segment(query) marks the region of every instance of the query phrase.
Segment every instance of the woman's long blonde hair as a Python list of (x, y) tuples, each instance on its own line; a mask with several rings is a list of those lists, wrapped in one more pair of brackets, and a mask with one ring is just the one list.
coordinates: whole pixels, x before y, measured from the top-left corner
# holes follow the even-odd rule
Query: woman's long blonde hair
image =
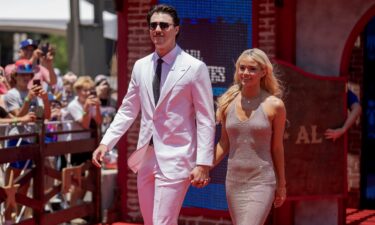
[(268, 57), (263, 51), (257, 48), (248, 49), (243, 52), (238, 58), (235, 65), (234, 84), (221, 96), (217, 100), (217, 106), (216, 117), (218, 122), (222, 122), (225, 117), (225, 111), (229, 105), (242, 89), (242, 85), (241, 85), (238, 73), (239, 67), (239, 62), (245, 57), (250, 57), (261, 66), (262, 70), (265, 70), (265, 76), (261, 77), (260, 84), (261, 88), (265, 90), (271, 94), (278, 97), (282, 97), (282, 89), (279, 80), (274, 76), (273, 66)]

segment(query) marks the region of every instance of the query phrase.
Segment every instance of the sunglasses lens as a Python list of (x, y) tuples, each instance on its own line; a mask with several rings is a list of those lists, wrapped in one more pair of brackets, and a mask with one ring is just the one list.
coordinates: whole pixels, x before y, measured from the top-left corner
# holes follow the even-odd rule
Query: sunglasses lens
[(154, 30), (157, 28), (158, 24), (159, 23), (153, 22), (151, 24), (150, 22), (150, 27), (153, 31)]
[(169, 26), (169, 24), (164, 22), (160, 22), (160, 24), (159, 25), (162, 30), (167, 29)]
[(158, 25), (159, 25), (161, 30), (164, 30), (166, 29), (171, 25), (165, 22), (156, 23), (158, 22), (153, 22), (151, 23), (150, 24), (150, 29), (152, 30), (156, 30)]

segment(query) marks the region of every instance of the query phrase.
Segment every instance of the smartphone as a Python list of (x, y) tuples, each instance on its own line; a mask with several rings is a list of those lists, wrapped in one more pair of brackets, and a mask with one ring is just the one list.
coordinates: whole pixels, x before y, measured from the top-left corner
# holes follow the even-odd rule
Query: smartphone
[(47, 43), (42, 45), (41, 48), (43, 56), (46, 56), (49, 50), (49, 44), (47, 41)]
[(90, 93), (90, 95), (95, 96), (96, 96), (96, 91), (95, 90), (91, 90)]
[(41, 84), (41, 80), (39, 79), (34, 79), (33, 81), (33, 85), (37, 85), (40, 86)]

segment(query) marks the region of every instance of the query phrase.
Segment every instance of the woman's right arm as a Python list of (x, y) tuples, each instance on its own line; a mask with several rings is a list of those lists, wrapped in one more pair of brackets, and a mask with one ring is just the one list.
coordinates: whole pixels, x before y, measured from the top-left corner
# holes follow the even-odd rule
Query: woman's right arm
[(225, 126), (225, 117), (222, 121), (221, 130), (221, 136), (219, 141), (217, 145), (216, 146), (215, 150), (214, 167), (219, 164), (224, 157), (225, 157), (229, 150), (229, 140)]

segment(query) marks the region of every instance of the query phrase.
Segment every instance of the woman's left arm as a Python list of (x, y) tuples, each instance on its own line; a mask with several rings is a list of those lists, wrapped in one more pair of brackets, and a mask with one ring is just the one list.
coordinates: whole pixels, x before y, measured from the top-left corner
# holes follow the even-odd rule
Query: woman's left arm
[(285, 127), (286, 117), (286, 111), (284, 103), (281, 99), (276, 98), (272, 100), (273, 116), (272, 125), (273, 131), (271, 147), (271, 152), (275, 170), (276, 177), (277, 181), (276, 194), (274, 205), (276, 207), (280, 207), (285, 200), (286, 196), (286, 185), (285, 170), (284, 153), (283, 140)]

